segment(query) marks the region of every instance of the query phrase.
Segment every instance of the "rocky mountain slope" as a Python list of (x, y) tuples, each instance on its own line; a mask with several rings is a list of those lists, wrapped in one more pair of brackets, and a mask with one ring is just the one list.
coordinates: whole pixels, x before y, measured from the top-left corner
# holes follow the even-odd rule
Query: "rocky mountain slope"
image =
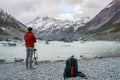
[(81, 36), (89, 38), (93, 38), (103, 40), (120, 40), (120, 0), (113, 0), (109, 5), (102, 10), (101, 10), (99, 14), (94, 17), (91, 21), (87, 23), (84, 27), (80, 28), (77, 30), (75, 35), (74, 36), (75, 38), (79, 38)]
[(38, 17), (26, 25), (29, 26), (30, 26), (34, 28), (34, 32), (36, 33), (39, 38), (47, 39), (52, 40), (68, 40), (72, 39), (74, 32), (80, 27), (82, 27), (90, 20), (89, 17), (83, 17), (82, 19), (75, 22), (67, 20), (64, 21), (50, 17), (47, 16), (43, 17)]
[(12, 16), (6, 12), (4, 10), (0, 9), (0, 38), (1, 40), (4, 39), (12, 38), (17, 39), (22, 39), (23, 37), (23, 33), (25, 32), (26, 28), (26, 26), (21, 23)]

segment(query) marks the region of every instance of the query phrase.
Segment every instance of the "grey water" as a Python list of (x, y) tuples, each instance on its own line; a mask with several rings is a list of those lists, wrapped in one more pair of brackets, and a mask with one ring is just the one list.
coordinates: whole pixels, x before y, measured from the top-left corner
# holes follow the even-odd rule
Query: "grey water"
[[(39, 61), (44, 60), (62, 60), (66, 59), (72, 55), (75, 55), (76, 58), (80, 58), (81, 54), (84, 57), (88, 58), (92, 58), (96, 56), (100, 56), (107, 57), (111, 56), (112, 57), (116, 56), (120, 56), (120, 42), (108, 41), (90, 41), (83, 43), (82, 43), (79, 41), (71, 42), (71, 43), (56, 41), (50, 41), (49, 44), (45, 44), (45, 42), (43, 41), (37, 41), (36, 45), (35, 43), (35, 48), (37, 49), (36, 56), (37, 54), (38, 58)], [(0, 59), (4, 59), (8, 61), (14, 61), (14, 58), (21, 58), (25, 59), (26, 55), (26, 48), (24, 44), (24, 42), (20, 42), (22, 43), (16, 44), (18, 45), (13, 47), (9, 46), (6, 46), (0, 45)]]

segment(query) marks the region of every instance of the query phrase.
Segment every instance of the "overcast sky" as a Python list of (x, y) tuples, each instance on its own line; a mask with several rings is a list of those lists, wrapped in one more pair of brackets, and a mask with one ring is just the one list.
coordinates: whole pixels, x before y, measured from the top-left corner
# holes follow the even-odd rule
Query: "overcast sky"
[(82, 18), (80, 17), (90, 16), (88, 17), (92, 18), (104, 8), (113, 0), (0, 0), (0, 8), (1, 8), (5, 11), (9, 13), (20, 21), (24, 23), (24, 24), (29, 22), (36, 18), (38, 16), (48, 16), (56, 18), (65, 19), (76, 20)]

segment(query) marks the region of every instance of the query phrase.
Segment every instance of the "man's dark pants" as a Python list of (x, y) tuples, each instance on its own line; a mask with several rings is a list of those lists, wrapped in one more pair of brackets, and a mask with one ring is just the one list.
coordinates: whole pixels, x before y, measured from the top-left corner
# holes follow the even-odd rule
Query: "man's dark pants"
[(27, 68), (28, 66), (32, 67), (32, 65), (33, 59), (32, 61), (33, 56), (34, 48), (30, 47), (26, 47), (26, 52), (27, 50), (26, 57), (26, 64)]

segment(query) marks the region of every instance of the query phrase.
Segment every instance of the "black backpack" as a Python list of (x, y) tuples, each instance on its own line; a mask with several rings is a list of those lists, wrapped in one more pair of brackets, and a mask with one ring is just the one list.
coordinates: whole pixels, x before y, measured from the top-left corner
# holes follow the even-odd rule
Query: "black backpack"
[(76, 77), (78, 74), (78, 68), (77, 59), (76, 59), (72, 57), (70, 58), (66, 61), (66, 65), (63, 76), (64, 78), (71, 77)]

